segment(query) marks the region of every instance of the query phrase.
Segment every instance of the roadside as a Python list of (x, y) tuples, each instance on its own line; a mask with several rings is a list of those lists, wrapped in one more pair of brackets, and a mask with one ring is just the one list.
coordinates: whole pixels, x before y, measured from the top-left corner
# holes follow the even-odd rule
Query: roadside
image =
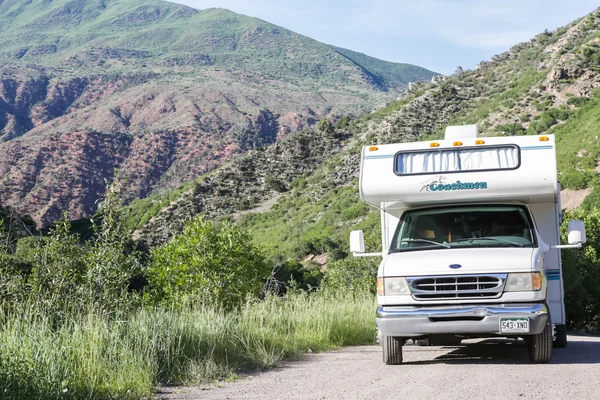
[(565, 349), (555, 349), (551, 363), (543, 365), (529, 364), (525, 343), (502, 340), (469, 340), (466, 346), (423, 347), (408, 345), (404, 348), (404, 364), (396, 366), (383, 365), (380, 346), (350, 347), (331, 352), (306, 355), (304, 361), (284, 362), (279, 367), (260, 373), (250, 374), (235, 382), (225, 383), (220, 387), (166, 388), (156, 396), (162, 399), (372, 399), (400, 398), (407, 399), (442, 398), (447, 399), (509, 399), (558, 398), (597, 399), (600, 385), (600, 336), (569, 336), (569, 346)]

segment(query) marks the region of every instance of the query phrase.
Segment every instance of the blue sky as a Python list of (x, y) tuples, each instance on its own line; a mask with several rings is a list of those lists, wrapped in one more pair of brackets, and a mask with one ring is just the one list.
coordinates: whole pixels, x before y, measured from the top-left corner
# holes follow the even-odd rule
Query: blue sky
[(512, 45), (531, 39), (535, 34), (563, 26), (592, 11), (600, 5), (596, 0), (374, 0), (195, 0), (176, 0), (175, 2), (201, 9), (212, 7), (219, 7), (262, 19), (323, 42), (361, 52), (385, 60), (415, 64), (445, 74), (452, 74), (459, 65), (466, 69), (472, 69), (481, 61), (490, 59), (494, 55), (509, 49)]

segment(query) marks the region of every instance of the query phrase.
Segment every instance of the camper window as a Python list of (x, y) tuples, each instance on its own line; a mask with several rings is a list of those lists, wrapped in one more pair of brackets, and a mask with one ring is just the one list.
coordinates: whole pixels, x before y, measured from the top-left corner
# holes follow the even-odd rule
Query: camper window
[(520, 152), (518, 146), (514, 145), (499, 146), (456, 148), (427, 150), (407, 151), (398, 152), (395, 157), (395, 173), (399, 175), (424, 174), (444, 172), (458, 172), (492, 170), (506, 170), (519, 168), (520, 162)]
[(430, 249), (477, 247), (531, 247), (537, 245), (528, 210), (524, 206), (505, 205), (478, 205), (476, 206), (463, 206), (441, 207), (413, 210), (405, 212), (400, 221), (390, 247), (390, 252)]

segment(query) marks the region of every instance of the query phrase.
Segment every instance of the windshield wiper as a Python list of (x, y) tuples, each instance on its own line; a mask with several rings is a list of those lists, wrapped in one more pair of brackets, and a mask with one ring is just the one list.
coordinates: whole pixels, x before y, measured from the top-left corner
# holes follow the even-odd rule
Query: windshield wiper
[(495, 237), (481, 236), (479, 237), (475, 236), (471, 238), (466, 238), (460, 239), (454, 242), (472, 242), (475, 240), (483, 239), (486, 240), (493, 240), (512, 245), (518, 247), (522, 247), (526, 246), (523, 244)]
[[(447, 244), (438, 242), (431, 240), (426, 239), (410, 238), (405, 238), (400, 241), (402, 242), (408, 242), (427, 243), (433, 244), (435, 245), (446, 248), (451, 248), (451, 246)], [(403, 249), (394, 249), (397, 250), (405, 250)]]

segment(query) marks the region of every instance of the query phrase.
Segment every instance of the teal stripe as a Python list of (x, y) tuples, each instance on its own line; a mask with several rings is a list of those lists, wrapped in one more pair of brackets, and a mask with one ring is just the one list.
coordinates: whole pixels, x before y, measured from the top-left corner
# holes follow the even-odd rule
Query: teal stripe
[(368, 159), (381, 159), (392, 158), (395, 156), (393, 155), (375, 155), (371, 156), (366, 156), (363, 158)]
[(546, 145), (544, 146), (531, 146), (521, 147), (521, 150), (534, 150), (549, 149), (553, 149), (553, 146), (551, 145)]
[(554, 276), (548, 276), (547, 279), (549, 281), (560, 280), (560, 276), (556, 275), (552, 275)]

